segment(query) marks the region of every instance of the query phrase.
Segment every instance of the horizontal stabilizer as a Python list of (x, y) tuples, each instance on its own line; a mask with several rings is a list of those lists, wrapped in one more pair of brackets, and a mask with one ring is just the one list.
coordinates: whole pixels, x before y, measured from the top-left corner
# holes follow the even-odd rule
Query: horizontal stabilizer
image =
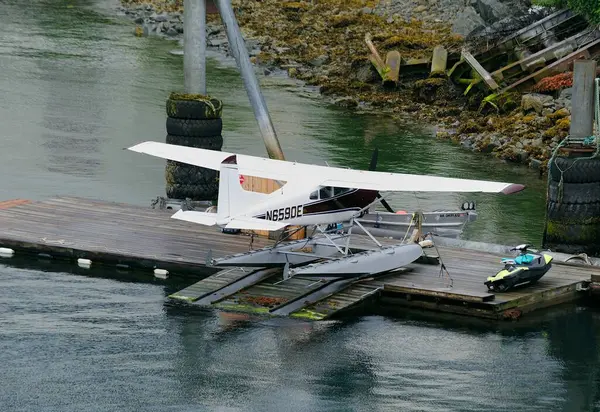
[(259, 219), (248, 217), (236, 217), (228, 223), (225, 227), (229, 229), (256, 230), (260, 230), (275, 231), (283, 228), (288, 225), (288, 223), (282, 222), (277, 222), (263, 219)]
[(170, 217), (184, 221), (196, 223), (208, 226), (213, 226), (216, 224), (217, 216), (215, 213), (209, 213), (194, 211), (186, 211), (180, 210)]

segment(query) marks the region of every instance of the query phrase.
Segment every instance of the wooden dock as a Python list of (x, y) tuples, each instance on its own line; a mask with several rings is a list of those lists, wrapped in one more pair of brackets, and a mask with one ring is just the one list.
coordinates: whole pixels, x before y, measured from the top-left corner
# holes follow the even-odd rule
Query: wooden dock
[[(575, 300), (588, 295), (587, 288), (592, 279), (600, 279), (600, 267), (555, 262), (552, 269), (535, 285), (505, 293), (490, 294), (482, 282), (501, 268), (499, 255), (457, 248), (437, 247), (450, 276), (440, 276), (440, 265), (416, 263), (379, 277), (359, 280), (335, 279), (319, 279), (297, 276), (284, 281), (280, 270), (255, 268), (216, 268), (205, 265), (207, 257), (219, 258), (272, 244), (270, 240), (242, 235), (223, 234), (217, 229), (171, 219), (172, 212), (130, 205), (67, 197), (61, 197), (39, 202), (20, 200), (0, 202), (0, 247), (13, 249), (16, 254), (41, 255), (76, 262), (78, 258), (91, 259), (91, 264), (143, 270), (152, 276), (152, 270), (158, 268), (168, 270), (170, 275), (202, 279), (170, 297), (223, 309), (318, 320), (339, 316), (367, 302), (397, 308), (417, 308), (492, 319), (513, 319), (533, 310)], [(352, 246), (360, 248), (361, 238), (357, 237)]]
[(90, 259), (94, 263), (141, 269), (162, 268), (175, 275), (181, 274), (202, 277), (215, 273), (218, 269), (206, 267), (206, 260), (211, 250), (212, 257), (217, 258), (249, 250), (250, 242), (255, 249), (271, 243), (268, 239), (239, 235), (224, 234), (215, 229), (171, 219), (172, 210), (160, 210), (123, 204), (68, 197), (59, 197), (39, 202), (12, 201), (0, 202), (0, 245), (24, 253), (51, 255), (56, 258), (75, 260), (81, 258)]

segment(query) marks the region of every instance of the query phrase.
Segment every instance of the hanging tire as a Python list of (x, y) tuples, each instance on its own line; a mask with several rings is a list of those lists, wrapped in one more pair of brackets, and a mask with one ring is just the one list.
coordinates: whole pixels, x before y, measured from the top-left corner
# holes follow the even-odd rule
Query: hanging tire
[(548, 187), (548, 198), (551, 202), (580, 204), (595, 203), (600, 202), (600, 182), (582, 183), (563, 183), (561, 188), (559, 182), (554, 181), (550, 181)]
[(215, 170), (208, 169), (169, 160), (167, 160), (165, 171), (165, 177), (167, 184), (206, 185), (218, 185), (218, 172)]
[(171, 144), (204, 149), (220, 151), (222, 147), (223, 143), (223, 137), (219, 135), (217, 136), (196, 137), (173, 135), (166, 135), (166, 143)]
[(169, 117), (167, 117), (166, 126), (167, 133), (171, 135), (175, 135), (193, 137), (208, 137), (221, 135), (222, 129), (222, 119), (206, 119), (202, 120), (184, 119), (180, 119)]
[(551, 180), (558, 182), (562, 179), (564, 183), (583, 183), (600, 182), (600, 158), (574, 158), (556, 157), (548, 166)]
[(544, 248), (554, 252), (566, 253), (567, 254), (576, 255), (581, 253), (585, 253), (591, 256), (600, 256), (600, 243), (586, 243), (585, 245), (577, 244), (567, 244), (559, 241), (553, 242), (548, 242), (548, 241), (544, 243)]
[(549, 220), (547, 223), (545, 241), (545, 248), (547, 243), (561, 244), (582, 245), (586, 246), (600, 243), (600, 223), (580, 224), (566, 223)]
[(180, 184), (170, 184), (172, 185), (167, 185), (166, 190), (167, 197), (173, 199), (185, 199), (189, 198), (196, 201), (213, 200), (217, 198), (218, 192), (218, 184), (210, 185), (202, 185)]
[(166, 104), (166, 112), (169, 117), (181, 119), (193, 119), (197, 120), (206, 119), (214, 119), (221, 118), (222, 114), (223, 105), (221, 101), (217, 99), (199, 100), (176, 100), (168, 98)]
[(600, 202), (592, 203), (577, 204), (569, 203), (561, 203), (550, 201), (547, 205), (547, 215), (549, 220), (560, 222), (566, 224), (590, 224), (600, 222)]

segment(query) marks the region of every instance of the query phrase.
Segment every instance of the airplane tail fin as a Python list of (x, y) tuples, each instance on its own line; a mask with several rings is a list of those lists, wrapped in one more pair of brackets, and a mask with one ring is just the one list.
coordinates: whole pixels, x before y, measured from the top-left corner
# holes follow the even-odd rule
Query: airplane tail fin
[(232, 155), (224, 160), (221, 164), (219, 180), (219, 188), (217, 210), (217, 219), (220, 220), (242, 214), (250, 207), (264, 200), (267, 194), (258, 193), (244, 190), (241, 185), (236, 156)]

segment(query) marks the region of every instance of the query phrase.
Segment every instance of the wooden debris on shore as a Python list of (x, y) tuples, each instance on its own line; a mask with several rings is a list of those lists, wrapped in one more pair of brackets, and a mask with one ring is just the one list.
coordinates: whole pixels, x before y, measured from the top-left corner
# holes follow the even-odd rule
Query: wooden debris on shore
[(386, 56), (386, 62), (385, 62), (387, 70), (386, 74), (383, 80), (384, 85), (388, 85), (392, 84), (395, 85), (398, 83), (400, 67), (401, 59), (401, 54), (397, 51), (389, 51)]
[(434, 48), (431, 63), (431, 74), (444, 73), (446, 72), (448, 56), (447, 50), (443, 46), (439, 45)]
[(396, 86), (398, 82), (401, 62), (401, 56), (399, 52), (395, 50), (388, 52), (384, 62), (372, 41), (370, 33), (365, 34), (365, 42), (370, 51), (369, 59), (379, 74), (382, 80), (384, 86)]
[(525, 89), (534, 85), (543, 78), (571, 70), (574, 61), (582, 58), (587, 59), (600, 56), (600, 30), (587, 24), (581, 17), (567, 11), (561, 10), (510, 35), (486, 50), (475, 53), (466, 50), (462, 51), (461, 60), (448, 72), (456, 84), (467, 85), (466, 94), (472, 87), (480, 85), (495, 93), (501, 94), (511, 90)]
[(365, 34), (365, 42), (367, 46), (371, 52), (369, 59), (376, 69), (383, 81), (386, 79), (387, 72), (389, 71), (388, 67), (379, 54), (377, 50), (372, 41), (370, 33)]

